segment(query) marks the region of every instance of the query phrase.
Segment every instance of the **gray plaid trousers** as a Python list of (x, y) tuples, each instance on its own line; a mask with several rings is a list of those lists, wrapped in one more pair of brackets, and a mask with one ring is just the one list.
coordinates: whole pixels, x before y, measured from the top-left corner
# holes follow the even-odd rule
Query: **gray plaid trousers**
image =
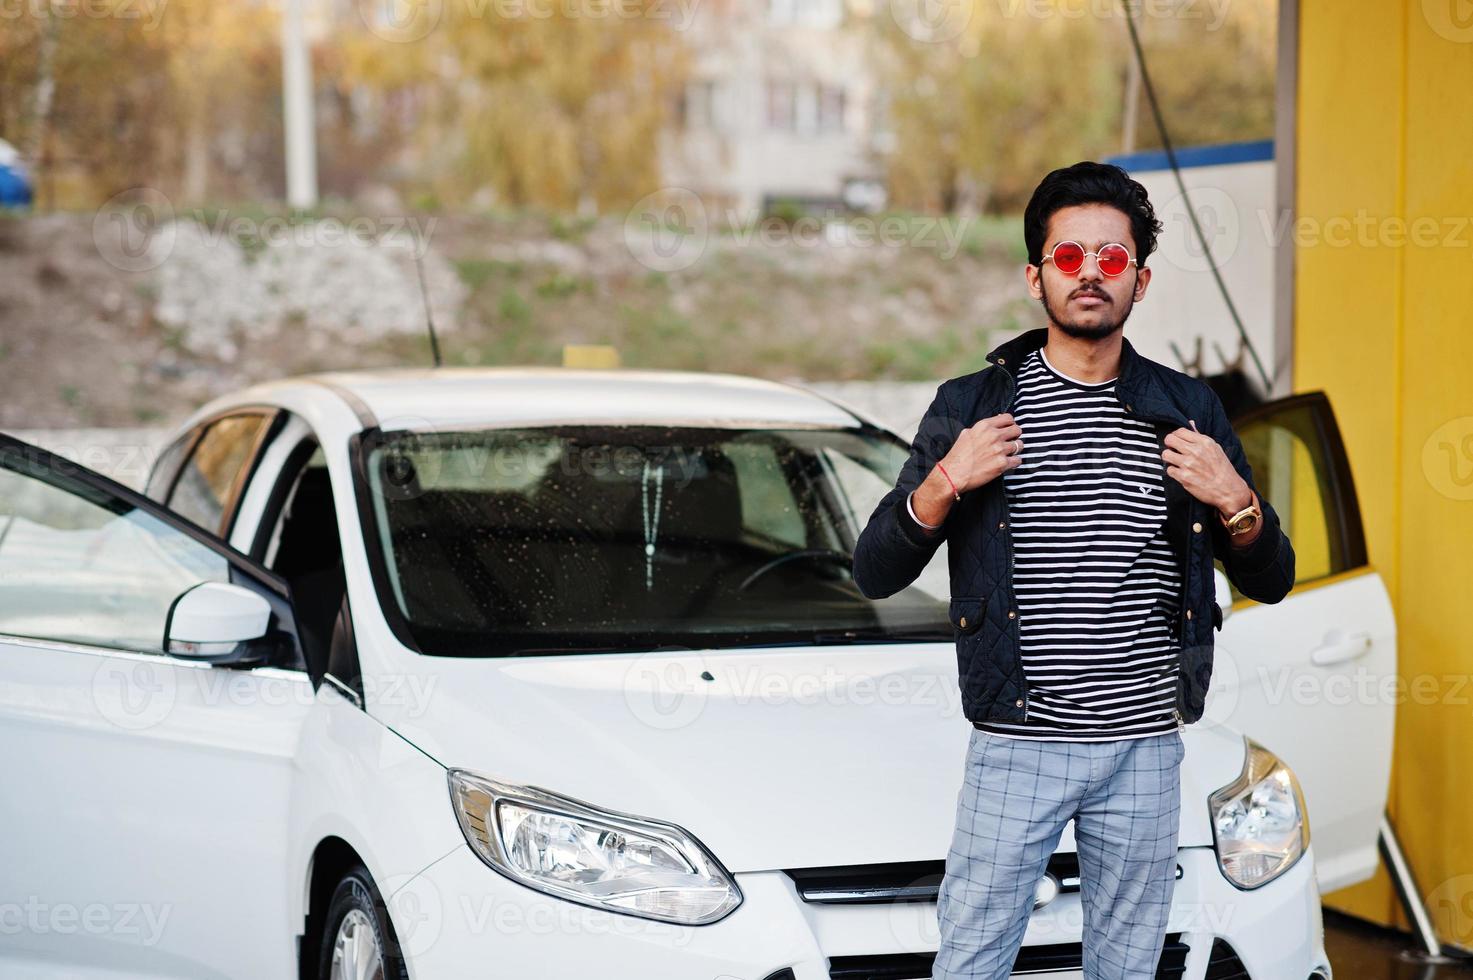
[(1180, 811), (1180, 765), (1185, 749), (1181, 730), (1154, 736), (1098, 742), (1017, 739), (973, 729), (957, 806), (956, 825), (938, 901), (940, 944), (932, 980), (1001, 980), (1008, 977), (1020, 948), (1039, 881), (1068, 821), (1073, 817), (1081, 878), (1083, 963), (1085, 980), (1140, 980), (1154, 977), (1163, 945), (1174, 886)]

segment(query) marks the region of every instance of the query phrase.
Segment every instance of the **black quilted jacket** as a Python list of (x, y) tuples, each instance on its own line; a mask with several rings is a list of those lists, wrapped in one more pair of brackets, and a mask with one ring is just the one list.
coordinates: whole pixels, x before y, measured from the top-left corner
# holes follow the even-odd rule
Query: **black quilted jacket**
[[(1048, 328), (1034, 328), (1010, 340), (987, 354), (988, 367), (942, 383), (922, 420), (896, 484), (878, 504), (856, 544), (853, 577), (860, 591), (872, 600), (889, 596), (914, 583), (943, 540), (948, 541), (951, 596), (948, 615), (954, 628), (963, 711), (970, 721), (1025, 721), (1029, 692), (1019, 656), (1019, 627), (1012, 581), (1012, 542), (1002, 478), (964, 493), (949, 513), (943, 533), (928, 535), (907, 514), (906, 499), (950, 448), (961, 431), (981, 419), (1012, 410), (1017, 389), (1015, 372), (1027, 353), (1044, 345)], [(1214, 595), (1214, 556), (1222, 560), (1227, 577), (1243, 595), (1263, 603), (1277, 603), (1291, 590), (1295, 574), (1295, 554), (1272, 506), (1258, 491), (1240, 442), (1216, 393), (1204, 382), (1139, 355), (1124, 338), (1115, 393), (1128, 413), (1154, 423), (1162, 452), (1166, 435), (1194, 420), (1199, 431), (1213, 438), (1259, 497), (1264, 527), (1250, 549), (1233, 549), (1213, 507), (1194, 499), (1178, 481), (1165, 475), (1169, 538), (1183, 576), (1181, 614), (1173, 630), (1181, 655), (1177, 700), (1178, 719), (1188, 724), (1200, 720), (1212, 671), (1214, 630), (1221, 628), (1222, 614)]]

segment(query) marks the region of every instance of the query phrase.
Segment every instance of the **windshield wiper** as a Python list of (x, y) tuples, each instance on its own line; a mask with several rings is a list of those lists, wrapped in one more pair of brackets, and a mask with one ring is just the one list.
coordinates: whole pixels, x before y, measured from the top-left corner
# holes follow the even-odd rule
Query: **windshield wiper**
[(645, 645), (637, 644), (628, 646), (607, 645), (599, 646), (530, 647), (517, 649), (498, 655), (504, 657), (537, 656), (588, 653), (614, 653), (685, 652), (696, 649), (687, 645), (673, 644)]
[(780, 647), (813, 645), (818, 646), (883, 643), (894, 642), (949, 642), (951, 638), (941, 632), (905, 631), (892, 631), (876, 627), (870, 628), (812, 633), (789, 640), (749, 644), (753, 647)]

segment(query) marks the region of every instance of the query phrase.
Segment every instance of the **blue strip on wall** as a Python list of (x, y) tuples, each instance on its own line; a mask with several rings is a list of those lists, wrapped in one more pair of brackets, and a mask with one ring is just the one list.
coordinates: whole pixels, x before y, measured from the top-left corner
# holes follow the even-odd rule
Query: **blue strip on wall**
[[(1199, 167), (1226, 164), (1267, 161), (1274, 159), (1274, 145), (1272, 140), (1210, 145), (1175, 149), (1177, 164), (1182, 168)], [(1105, 158), (1105, 162), (1114, 164), (1129, 172), (1137, 172), (1169, 169), (1170, 163), (1164, 151), (1146, 151), (1137, 153), (1112, 156)]]

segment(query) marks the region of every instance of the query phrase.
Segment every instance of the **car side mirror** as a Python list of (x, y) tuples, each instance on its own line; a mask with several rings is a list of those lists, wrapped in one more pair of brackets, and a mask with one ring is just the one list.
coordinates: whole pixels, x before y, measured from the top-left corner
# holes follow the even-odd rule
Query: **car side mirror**
[(267, 600), (255, 592), (237, 585), (217, 582), (206, 582), (195, 586), (181, 594), (174, 602), (166, 624), (164, 649), (170, 656), (213, 664), (239, 666), (268, 662), (275, 647), (273, 639), (268, 635), (272, 609)]
[(1214, 599), (1221, 611), (1222, 620), (1224, 624), (1231, 614), (1233, 601), (1230, 582), (1221, 569), (1214, 568)]

